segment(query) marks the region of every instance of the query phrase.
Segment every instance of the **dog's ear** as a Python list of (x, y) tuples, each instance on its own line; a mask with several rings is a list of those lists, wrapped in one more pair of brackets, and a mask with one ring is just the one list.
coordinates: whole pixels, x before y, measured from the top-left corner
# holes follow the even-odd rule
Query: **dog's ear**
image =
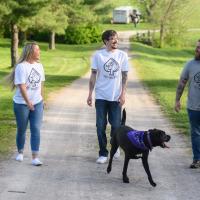
[(154, 133), (156, 130), (157, 129), (149, 129), (148, 132)]

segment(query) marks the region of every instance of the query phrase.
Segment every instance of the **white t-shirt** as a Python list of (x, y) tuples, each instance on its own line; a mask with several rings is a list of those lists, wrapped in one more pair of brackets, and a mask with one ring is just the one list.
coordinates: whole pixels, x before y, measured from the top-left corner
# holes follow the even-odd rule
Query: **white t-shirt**
[(20, 89), (18, 85), (21, 84), (26, 84), (27, 94), (27, 95), (29, 99), (33, 104), (34, 105), (38, 103), (42, 100), (41, 91), (41, 82), (46, 80), (45, 79), (43, 65), (40, 63), (34, 62), (36, 63), (31, 64), (25, 61), (21, 63), (19, 63), (16, 67), (15, 72), (14, 83), (16, 86), (16, 91), (14, 96), (13, 99), (14, 102), (20, 104), (26, 104), (26, 103), (21, 93)]
[(128, 58), (127, 53), (118, 49), (117, 49), (112, 52), (113, 51), (108, 51), (105, 49), (101, 49), (94, 54), (92, 58), (92, 63), (91, 68), (97, 70), (97, 78), (95, 86), (95, 98), (97, 99), (101, 99), (109, 101), (118, 101), (122, 88), (122, 71), (128, 71)]

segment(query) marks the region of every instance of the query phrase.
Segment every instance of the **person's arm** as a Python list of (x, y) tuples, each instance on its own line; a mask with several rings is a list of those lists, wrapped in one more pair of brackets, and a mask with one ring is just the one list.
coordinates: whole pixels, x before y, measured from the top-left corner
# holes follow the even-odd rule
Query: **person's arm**
[(91, 74), (89, 82), (89, 94), (87, 100), (87, 104), (90, 106), (92, 106), (92, 94), (95, 86), (96, 80), (97, 70), (96, 69), (92, 69), (91, 72)]
[(42, 81), (41, 84), (41, 94), (43, 101), (43, 106), (46, 107), (45, 96), (44, 83), (44, 81)]
[(41, 95), (43, 99), (44, 102), (44, 81), (42, 81), (41, 84)]
[(125, 102), (125, 97), (127, 82), (128, 76), (128, 72), (126, 71), (122, 71), (122, 89), (121, 94), (119, 98), (120, 105), (122, 106)]
[(21, 84), (17, 85), (19, 86), (21, 93), (27, 105), (30, 110), (34, 110), (34, 104), (33, 106), (32, 102), (29, 101), (26, 88), (26, 84)]
[(179, 112), (181, 108), (181, 104), (180, 101), (182, 95), (185, 87), (187, 83), (187, 79), (180, 78), (177, 88), (176, 93), (175, 106), (174, 108), (176, 112)]

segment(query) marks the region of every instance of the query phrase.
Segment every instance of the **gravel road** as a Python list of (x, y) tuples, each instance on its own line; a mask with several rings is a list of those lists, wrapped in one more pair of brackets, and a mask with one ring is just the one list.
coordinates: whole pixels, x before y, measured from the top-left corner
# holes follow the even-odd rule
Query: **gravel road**
[[(30, 149), (28, 139), (25, 151), (25, 160), (21, 163), (14, 161), (15, 153), (11, 158), (0, 163), (0, 200), (105, 200), (103, 199), (115, 200), (196, 200), (200, 199), (200, 169), (193, 170), (188, 168), (191, 161), (190, 139), (181, 135), (163, 115), (160, 108), (139, 81), (137, 77), (133, 66), (129, 74), (126, 105), (127, 115), (127, 125), (134, 127), (135, 129), (144, 130), (152, 128), (159, 128), (164, 130), (173, 137), (169, 143), (171, 149), (166, 149), (156, 148), (150, 153), (149, 160), (150, 169), (154, 180), (157, 184), (157, 188), (153, 188), (148, 182), (147, 177), (140, 160), (131, 160), (129, 164), (128, 173), (130, 180), (129, 184), (122, 183), (121, 174), (123, 163), (123, 154), (118, 160), (114, 160), (112, 172), (108, 175), (106, 171), (107, 164), (100, 165), (95, 163), (98, 154), (96, 133), (95, 126), (95, 109), (87, 106), (86, 101), (88, 93), (88, 87), (89, 73), (80, 79), (74, 82), (72, 85), (50, 95), (48, 103), (48, 108), (45, 112), (44, 121), (41, 134), (41, 159), (45, 164), (40, 167), (35, 167), (31, 165), (31, 160)], [(134, 32), (128, 32), (124, 33), (119, 33), (120, 37), (120, 48), (128, 51), (129, 45), (128, 38)]]

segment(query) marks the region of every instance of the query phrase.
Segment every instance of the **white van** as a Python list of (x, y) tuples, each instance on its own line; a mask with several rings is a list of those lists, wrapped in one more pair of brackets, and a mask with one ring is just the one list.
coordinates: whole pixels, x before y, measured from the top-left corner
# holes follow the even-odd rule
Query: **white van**
[(123, 7), (118, 7), (113, 10), (113, 23), (130, 23), (131, 21), (130, 15), (131, 15), (133, 11), (133, 7), (129, 6), (121, 6)]

